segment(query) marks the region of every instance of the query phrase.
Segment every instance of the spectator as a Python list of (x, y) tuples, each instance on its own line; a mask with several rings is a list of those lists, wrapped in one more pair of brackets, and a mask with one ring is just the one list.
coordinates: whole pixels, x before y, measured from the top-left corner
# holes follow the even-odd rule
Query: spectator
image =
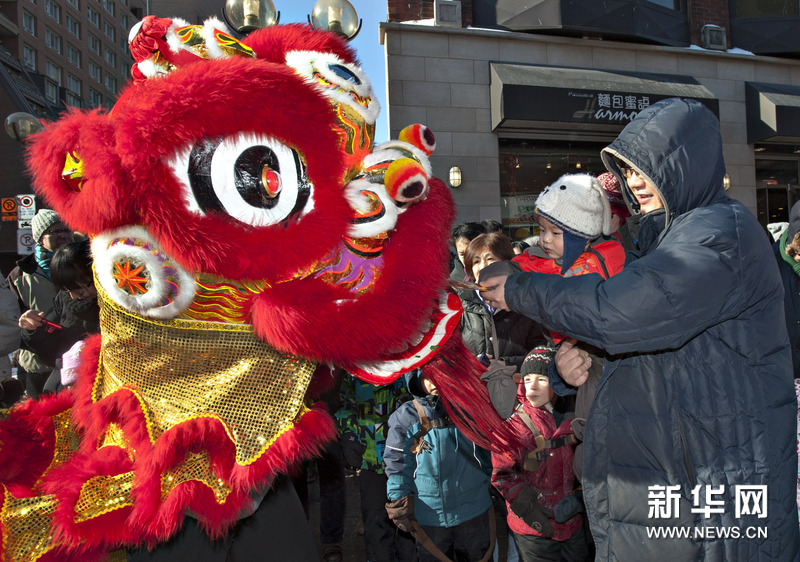
[[(524, 254), (515, 258), (524, 271), (558, 274), (566, 277), (596, 273), (606, 279), (622, 270), (625, 258), (625, 250), (616, 238), (612, 239), (602, 236), (610, 233), (613, 225), (611, 208), (604, 190), (597, 179), (587, 174), (563, 175), (541, 193), (535, 202), (540, 230), (539, 245), (532, 247)], [(577, 394), (573, 430), (578, 442), (583, 441), (585, 424), (603, 369), (603, 351), (586, 343), (569, 340), (563, 344), (570, 347), (576, 345), (589, 356), (592, 362), (587, 380), (576, 390), (567, 386), (555, 375), (552, 384), (554, 392), (561, 396)], [(579, 445), (574, 456), (576, 477), (581, 478), (583, 457), (583, 446)], [(558, 345), (565, 341), (565, 335), (550, 330), (550, 344)]]
[(468, 278), (464, 269), (464, 256), (467, 247), (471, 241), (479, 235), (487, 233), (483, 224), (472, 222), (467, 222), (455, 226), (452, 231), (452, 239), (456, 252), (456, 259), (451, 270), (450, 279), (457, 281), (463, 281)]
[(503, 232), (503, 228), (502, 224), (498, 221), (489, 219), (483, 219), (480, 224), (483, 225), (484, 229), (487, 234), (495, 232)]
[[(28, 310), (20, 316), (19, 325), (22, 330), (22, 347), (34, 352), (48, 364), (54, 365), (53, 371), (43, 387), (43, 391), (56, 391), (61, 383), (62, 355), (69, 351), (77, 342), (81, 342), (88, 335), (99, 332), (99, 308), (97, 300), (97, 291), (93, 282), (92, 271), (92, 258), (89, 240), (67, 243), (55, 252), (49, 265), (53, 284), (58, 290), (52, 308), (45, 313), (32, 309)], [(68, 377), (75, 375), (73, 371), (64, 374)], [(68, 358), (72, 358), (75, 354), (74, 349)], [(55, 329), (52, 324), (60, 327)]]
[(794, 378), (800, 378), (800, 202), (796, 202), (791, 209), (789, 226), (773, 244), (773, 248), (780, 270), (784, 291), (784, 310), (792, 353)]
[[(309, 475), (316, 476), (319, 487), (319, 528), (322, 551), (321, 562), (341, 562), (343, 558), (342, 544), (344, 532), (346, 505), (345, 483), (345, 470), (342, 446), (339, 440), (330, 441), (316, 459), (302, 463), (297, 474), (292, 477), (293, 484), (303, 506), (307, 518), (310, 519), (309, 489), (308, 491)], [(329, 412), (335, 414), (340, 404), (339, 392), (342, 377), (344, 372), (340, 369), (335, 369), (330, 372), (334, 381), (331, 387), (320, 394), (319, 400), (325, 403)]]
[(385, 509), (387, 484), (383, 461), (389, 417), (407, 395), (402, 378), (389, 385), (377, 386), (362, 381), (346, 373), (342, 379), (340, 394), (341, 407), (335, 414), (346, 465), (357, 471), (360, 497), (360, 511), (364, 526), (365, 549), (368, 560), (379, 562), (414, 562), (416, 557), (414, 540), (409, 533), (400, 530), (390, 520)]
[[(56, 212), (49, 209), (43, 209), (38, 211), (32, 220), (32, 234), (36, 243), (33, 254), (24, 257), (17, 261), (17, 265), (8, 276), (8, 282), (19, 300), (20, 309), (23, 313), (28, 310), (48, 311), (52, 309), (57, 291), (50, 278), (50, 261), (55, 251), (72, 240), (72, 231), (63, 224)], [(19, 363), (18, 376), (23, 383), (29, 396), (35, 399), (39, 396), (54, 366), (41, 356), (29, 350), (22, 349), (18, 358)]]
[[(558, 331), (600, 347), (616, 357), (606, 363), (587, 427), (585, 445), (584, 496), (599, 560), (692, 560), (797, 559), (800, 545), (795, 494), (797, 480), (796, 409), (789, 344), (784, 321), (781, 282), (761, 226), (744, 205), (728, 198), (721, 184), (725, 171), (718, 119), (698, 101), (671, 98), (645, 108), (602, 153), (605, 166), (621, 180), (627, 179), (624, 194), (633, 210), (643, 214), (639, 231), (639, 258), (629, 262), (621, 273), (607, 280), (591, 275), (567, 278), (529, 273), (485, 281), (493, 289), (482, 294), (490, 305), (521, 311)], [(764, 528), (766, 532), (746, 541), (727, 536), (708, 541), (674, 535), (655, 539), (647, 533), (653, 526), (676, 528)], [(575, 350), (560, 350), (559, 373), (573, 386), (586, 379), (587, 359)], [(763, 504), (742, 514), (734, 511), (736, 486), (761, 486)], [(656, 509), (649, 499), (662, 493), (670, 500), (669, 511)], [(706, 498), (722, 502), (722, 510), (702, 510)]]
[[(510, 379), (518, 370), (527, 352), (545, 341), (544, 332), (540, 324), (523, 315), (486, 306), (478, 291), (470, 289), (458, 289), (457, 293), (462, 302), (463, 312), (461, 320), (462, 339), (469, 350), (485, 362), (488, 368), (481, 378), (489, 387), (493, 404), (502, 418), (510, 417), (516, 401), (516, 383)], [(465, 265), (470, 279), (474, 281), (487, 266), (493, 271), (516, 272), (519, 268), (510, 261), (514, 256), (509, 239), (501, 232), (479, 235), (469, 245), (465, 255)]]
[(606, 172), (596, 177), (599, 183), (603, 189), (609, 201), (611, 212), (611, 227), (610, 231), (624, 247), (625, 251), (632, 251), (636, 249), (634, 235), (631, 231), (628, 221), (631, 215), (629, 210), (623, 198), (620, 184), (616, 177), (610, 172)]
[(477, 447), (449, 420), (443, 404), (438, 398), (438, 391), (430, 380), (416, 371), (406, 375), (408, 389), (415, 398), (399, 407), (390, 417), (384, 459), (388, 478), (387, 491), (387, 511), (397, 527), (416, 536), (419, 562), (441, 561), (440, 553), (452, 560), (463, 561), (487, 561), (491, 555), (495, 544), (494, 519), (489, 491), (490, 457), (488, 452)]
[(519, 397), (521, 406), (509, 421), (519, 438), (521, 446), (507, 450), (497, 450), (492, 453), (493, 472), (492, 483), (506, 500), (508, 511), (507, 520), (509, 529), (513, 532), (520, 558), (524, 562), (543, 560), (566, 560), (573, 562), (590, 559), (588, 540), (584, 531), (581, 502), (572, 494), (577, 480), (571, 469), (575, 442), (570, 423), (571, 413), (565, 400), (556, 396), (550, 387), (547, 373), (555, 350), (546, 345), (530, 351), (521, 368), (522, 380), (519, 385)]
[[(20, 332), (18, 326), (18, 319), (20, 315), (19, 303), (15, 293), (11, 289), (5, 277), (0, 276), (0, 380), (9, 379), (12, 375), (12, 367), (9, 355), (18, 350), (20, 343)], [(8, 393), (8, 399), (14, 396), (14, 392)]]

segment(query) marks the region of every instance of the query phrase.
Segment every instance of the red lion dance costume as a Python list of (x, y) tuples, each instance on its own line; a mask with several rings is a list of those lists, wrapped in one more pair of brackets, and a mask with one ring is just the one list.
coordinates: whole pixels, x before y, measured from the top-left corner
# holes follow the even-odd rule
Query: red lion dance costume
[[(446, 290), (447, 240), (454, 207), (445, 185), (431, 176), (432, 133), (418, 124), (403, 130), (399, 140), (373, 147), (374, 124), (380, 107), (350, 48), (335, 36), (298, 25), (261, 29), (239, 42), (215, 19), (202, 26), (148, 16), (133, 33), (134, 80), (111, 111), (72, 112), (35, 137), (28, 154), (36, 189), (70, 226), (91, 236), (102, 333), (85, 341), (79, 379), (72, 391), (15, 406), (0, 423), (1, 560), (102, 560), (130, 549), (157, 549), (181, 532), (188, 514), (211, 539), (225, 537), (236, 522), (271, 503), (270, 485), (293, 464), (313, 456), (336, 434), (332, 419), (314, 399), (330, 382), (331, 366), (341, 367), (369, 382), (385, 385), (411, 369), (421, 368), (435, 381), (454, 417), (475, 442), (486, 444), (484, 436), (503, 431), (479, 382), (480, 368), (457, 336), (460, 301)], [(270, 559), (268, 541), (260, 559)]]

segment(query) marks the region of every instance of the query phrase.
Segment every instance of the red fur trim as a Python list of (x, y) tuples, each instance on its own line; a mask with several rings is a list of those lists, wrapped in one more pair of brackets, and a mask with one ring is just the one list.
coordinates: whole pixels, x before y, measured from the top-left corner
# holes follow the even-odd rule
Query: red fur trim
[(125, 451), (117, 447), (105, 447), (90, 454), (79, 454), (65, 464), (51, 471), (42, 487), (44, 494), (55, 494), (58, 498), (59, 502), (53, 515), (54, 539), (62, 548), (68, 549), (108, 547), (112, 545), (131, 541), (132, 537), (129, 527), (125, 523), (131, 508), (121, 508), (80, 523), (75, 522), (75, 509), (81, 490), (88, 480), (96, 476), (121, 474), (133, 470), (133, 466)]
[(335, 34), (317, 30), (306, 24), (290, 24), (260, 29), (250, 34), (243, 42), (255, 51), (259, 59), (263, 59), (278, 63), (284, 63), (286, 53), (290, 51), (314, 51), (326, 53), (333, 53), (346, 62), (357, 64), (357, 59), (355, 53), (345, 41)]
[(68, 409), (72, 400), (67, 392), (56, 395), (45, 396), (39, 401), (29, 400), (19, 403), (12, 409), (8, 417), (0, 423), (0, 474), (2, 474), (2, 483), (10, 488), (15, 497), (35, 495), (34, 488), (52, 461), (55, 442), (54, 427), (52, 417)]
[[(217, 419), (203, 418), (186, 421), (171, 429), (159, 437), (155, 444), (150, 443), (139, 401), (128, 390), (120, 390), (94, 404), (91, 399), (91, 391), (96, 375), (96, 367), (99, 354), (99, 337), (87, 341), (82, 354), (81, 374), (75, 388), (76, 394), (74, 417), (85, 431), (80, 463), (94, 456), (94, 448), (111, 422), (121, 427), (127, 441), (136, 451), (134, 492), (136, 503), (127, 519), (129, 538), (136, 544), (144, 543), (151, 547), (173, 535), (182, 525), (185, 509), (191, 509), (200, 517), (201, 523), (211, 537), (216, 537), (225, 533), (243, 507), (250, 501), (250, 493), (268, 484), (277, 472), (286, 472), (289, 466), (318, 454), (326, 442), (335, 436), (334, 422), (324, 411), (324, 404), (317, 405), (302, 417), (291, 430), (282, 434), (256, 462), (246, 466), (235, 464), (235, 447)], [(195, 482), (180, 484), (162, 503), (161, 496), (161, 476), (168, 469), (182, 462), (188, 452), (207, 451), (215, 474), (226, 482), (232, 490), (224, 503), (219, 504), (206, 486)], [(94, 536), (94, 529), (100, 535), (108, 517), (98, 521), (94, 528), (81, 530), (81, 534)]]
[(443, 183), (435, 178), (430, 183), (431, 190), (425, 202), (411, 207), (401, 215), (384, 253), (385, 265), (373, 291), (354, 298), (350, 295), (312, 279), (280, 284), (263, 292), (255, 300), (252, 308), (253, 322), (257, 335), (280, 350), (345, 367), (363, 361), (372, 361), (396, 348), (400, 343), (409, 341), (429, 315), (432, 304), (438, 300), (438, 292), (444, 288), (448, 255), (446, 243), (454, 212), (450, 195)]
[(486, 449), (498, 446), (516, 445), (519, 441), (515, 434), (497, 413), (490, 400), (487, 389), (479, 377), (486, 370), (464, 345), (459, 334), (455, 332), (436, 356), (421, 369), (424, 375), (430, 378), (437, 388), (448, 412), (456, 424), (471, 441)]
[[(237, 58), (208, 61), (155, 80), (149, 80), (137, 86), (117, 104), (112, 115), (97, 113), (76, 113), (38, 134), (29, 153), (36, 189), (58, 211), (64, 222), (81, 231), (95, 233), (130, 224), (144, 224), (167, 252), (189, 271), (204, 271), (232, 279), (283, 279), (327, 254), (344, 235), (351, 211), (341, 191), (345, 171), (344, 155), (339, 153), (340, 133), (334, 126), (334, 114), (329, 101), (288, 67), (260, 60)], [(241, 132), (264, 133), (298, 150), (307, 165), (306, 171), (313, 186), (313, 210), (280, 227), (253, 228), (222, 214), (199, 215), (185, 208), (183, 190), (168, 163), (177, 151), (202, 139), (228, 136)], [(61, 178), (65, 155), (72, 149), (83, 158), (85, 178), (81, 192), (74, 192)]]
[(324, 393), (334, 390), (338, 391), (343, 373), (342, 369), (319, 364), (313, 375), (306, 392), (306, 401), (311, 402), (317, 400)]

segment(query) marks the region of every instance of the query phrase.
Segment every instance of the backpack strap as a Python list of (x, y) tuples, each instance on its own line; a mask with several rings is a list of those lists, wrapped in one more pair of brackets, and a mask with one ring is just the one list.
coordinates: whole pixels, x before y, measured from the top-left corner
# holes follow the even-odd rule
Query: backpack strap
[(606, 261), (604, 256), (598, 251), (594, 247), (590, 247), (588, 251), (597, 257), (600, 265), (603, 271), (603, 275), (604, 279), (608, 279), (610, 277), (609, 272), (606, 266)]
[(420, 420), (421, 432), (414, 438), (414, 443), (409, 450), (414, 454), (417, 454), (426, 448), (427, 443), (424, 441), (424, 437), (433, 426), (423, 407), (417, 399), (414, 399), (413, 402)]
[(572, 444), (577, 442), (573, 433), (568, 435), (554, 439), (546, 440), (538, 429), (533, 423), (529, 415), (520, 408), (516, 412), (521, 421), (528, 427), (535, 437), (536, 448), (525, 455), (523, 463), (523, 469), (527, 471), (534, 472), (538, 470), (539, 463), (552, 455), (549, 450), (555, 449)]

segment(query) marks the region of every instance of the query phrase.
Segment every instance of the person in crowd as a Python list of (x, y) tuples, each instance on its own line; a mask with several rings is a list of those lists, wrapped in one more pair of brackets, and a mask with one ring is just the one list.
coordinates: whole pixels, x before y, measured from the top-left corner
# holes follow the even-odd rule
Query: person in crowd
[(515, 255), (519, 255), (525, 252), (531, 245), (524, 241), (516, 241), (512, 243), (513, 250)]
[[(34, 309), (27, 310), (18, 318), (22, 336), (22, 347), (35, 353), (47, 364), (55, 366), (42, 391), (55, 392), (62, 383), (62, 374), (67, 387), (72, 382), (75, 374), (75, 358), (85, 337), (99, 332), (99, 310), (96, 287), (93, 282), (90, 241), (70, 242), (56, 250), (49, 265), (52, 282), (58, 292), (54, 299), (53, 307), (45, 313)], [(62, 369), (61, 358), (67, 351), (67, 370)]]
[(636, 247), (634, 233), (632, 234), (628, 219), (632, 216), (623, 198), (620, 184), (616, 177), (610, 172), (606, 172), (597, 176), (598, 182), (604, 190), (610, 205), (611, 213), (611, 233), (622, 245), (626, 252), (635, 250)]
[[(540, 324), (523, 315), (486, 306), (478, 290), (466, 288), (455, 291), (462, 301), (461, 334), (466, 347), (487, 365), (487, 370), (481, 377), (487, 383), (493, 404), (502, 418), (510, 417), (516, 401), (516, 383), (512, 379), (530, 349), (545, 341), (544, 331)], [(470, 281), (477, 281), (484, 268), (491, 267), (492, 271), (510, 273), (520, 270), (511, 260), (514, 256), (510, 240), (500, 231), (477, 236), (469, 245), (465, 253), (465, 265)]]
[[(0, 275), (0, 380), (6, 380), (12, 376), (12, 367), (10, 355), (18, 350), (20, 343), (20, 335), (18, 324), (20, 313), (19, 303), (16, 295), (11, 289), (5, 277)], [(9, 398), (15, 393), (8, 393)]]
[(486, 561), (491, 557), (496, 540), (489, 484), (491, 461), (489, 453), (473, 444), (450, 420), (434, 384), (418, 370), (405, 375), (408, 388), (414, 399), (401, 405), (390, 417), (384, 457), (389, 501), (386, 506), (390, 518), (402, 530), (412, 533), (417, 540), (417, 553), (419, 562), (434, 562), (442, 559), (441, 554), (454, 561)]
[[(543, 341), (544, 333), (540, 325), (530, 319), (518, 314), (487, 307), (480, 295), (479, 291), (472, 289), (461, 289), (456, 292), (461, 299), (464, 310), (462, 317), (462, 338), (466, 346), (477, 356), (487, 356), (505, 361), (506, 365), (520, 366), (528, 350)], [(499, 262), (510, 262), (514, 256), (509, 239), (502, 233), (496, 232), (479, 236), (470, 243), (465, 254), (465, 267), (470, 281), (477, 281), (484, 268), (491, 264)], [(513, 265), (509, 263), (504, 266), (494, 266), (500, 269), (504, 267), (514, 269)], [(493, 343), (497, 343), (498, 349), (494, 349)]]
[[(72, 232), (60, 219), (56, 212), (49, 209), (40, 209), (31, 221), (32, 234), (35, 241), (34, 253), (17, 260), (17, 265), (8, 276), (8, 283), (17, 295), (21, 312), (29, 310), (48, 311), (52, 309), (57, 291), (51, 280), (50, 269), (50, 261), (55, 251), (72, 240)], [(22, 349), (18, 355), (18, 376), (25, 386), (28, 397), (37, 398), (41, 392), (54, 366), (41, 356), (29, 350)]]
[[(487, 280), (483, 297), (491, 306), (516, 310), (539, 320), (552, 329), (604, 349), (613, 359), (607, 361), (586, 428), (583, 477), (584, 497), (599, 560), (799, 560), (800, 542), (795, 495), (797, 479), (796, 404), (781, 284), (763, 229), (747, 208), (727, 196), (723, 188), (724, 164), (718, 119), (703, 105), (695, 100), (670, 98), (643, 109), (601, 153), (605, 165), (622, 182), (627, 204), (642, 215), (638, 236), (639, 257), (630, 261), (622, 272), (608, 279), (593, 275), (568, 277), (529, 273)], [(751, 539), (740, 540), (732, 536), (704, 540), (675, 533), (652, 537), (653, 528), (719, 528), (764, 529)], [(561, 348), (556, 359), (560, 375), (574, 387), (586, 380), (589, 361), (577, 350)], [(753, 490), (758, 500), (741, 509), (742, 490)]]
[[(321, 562), (342, 562), (344, 556), (342, 545), (345, 528), (346, 498), (345, 464), (341, 442), (335, 440), (328, 443), (319, 456), (312, 460), (302, 463), (296, 474), (292, 476), (292, 482), (303, 506), (307, 518), (310, 519), (309, 480), (316, 478), (319, 488), (319, 528), (322, 551)], [(340, 405), (339, 393), (342, 379), (345, 375), (343, 369), (333, 369), (331, 373), (333, 380), (331, 387), (320, 394), (319, 398), (327, 407), (329, 413), (335, 414)]]
[[(624, 266), (625, 251), (618, 239), (604, 236), (613, 233), (614, 223), (612, 210), (605, 190), (596, 178), (588, 174), (566, 174), (546, 188), (538, 197), (535, 204), (540, 230), (539, 245), (531, 248), (524, 254), (513, 259), (521, 265), (523, 271), (529, 271), (556, 274), (566, 277), (596, 273), (606, 279), (620, 272)], [(553, 381), (553, 389), (560, 397), (576, 393), (575, 418), (572, 423), (575, 436), (579, 442), (583, 441), (585, 424), (595, 392), (603, 372), (603, 351), (592, 345), (574, 340), (568, 340), (565, 345), (576, 346), (588, 354), (592, 362), (587, 380), (576, 390), (564, 384), (556, 375)], [(576, 448), (574, 468), (579, 480), (582, 472), (582, 444)], [(550, 344), (560, 345), (567, 337), (555, 331), (549, 331)]]
[(548, 373), (555, 349), (548, 346), (541, 346), (531, 350), (522, 365), (519, 392), (520, 407), (508, 421), (519, 438), (519, 446), (508, 449), (497, 449), (492, 452), (493, 473), (491, 482), (506, 500), (508, 528), (513, 532), (520, 559), (524, 562), (544, 560), (567, 560), (574, 562), (590, 559), (589, 542), (584, 528), (581, 501), (572, 494), (577, 481), (571, 469), (575, 444), (570, 422), (571, 416), (569, 401), (558, 397), (550, 387)]
[(502, 223), (496, 220), (488, 219), (483, 219), (480, 224), (484, 226), (485, 233), (503, 232), (503, 228)]
[(800, 378), (800, 202), (796, 202), (791, 208), (789, 226), (773, 244), (773, 250), (775, 254), (783, 283), (784, 293), (784, 311), (792, 355), (794, 379)]
[(416, 562), (416, 548), (414, 539), (410, 534), (397, 528), (390, 520), (385, 508), (386, 501), (387, 479), (383, 464), (389, 416), (409, 396), (402, 378), (389, 385), (376, 386), (344, 373), (340, 389), (340, 406), (335, 415), (345, 463), (350, 468), (357, 471), (360, 497), (360, 511), (364, 527), (364, 540), (367, 559), (371, 562)]
[[(773, 244), (773, 249), (775, 253), (784, 289), (784, 310), (792, 356), (795, 391), (798, 404), (798, 426), (797, 449), (800, 454), (800, 200), (791, 207), (788, 226)], [(800, 514), (800, 464), (798, 470), (797, 503)]]
[(471, 222), (467, 222), (456, 225), (452, 231), (452, 239), (456, 254), (456, 259), (451, 270), (450, 279), (461, 282), (467, 280), (467, 275), (464, 269), (464, 256), (467, 247), (472, 240), (481, 234), (486, 234), (485, 228), (481, 223)]

